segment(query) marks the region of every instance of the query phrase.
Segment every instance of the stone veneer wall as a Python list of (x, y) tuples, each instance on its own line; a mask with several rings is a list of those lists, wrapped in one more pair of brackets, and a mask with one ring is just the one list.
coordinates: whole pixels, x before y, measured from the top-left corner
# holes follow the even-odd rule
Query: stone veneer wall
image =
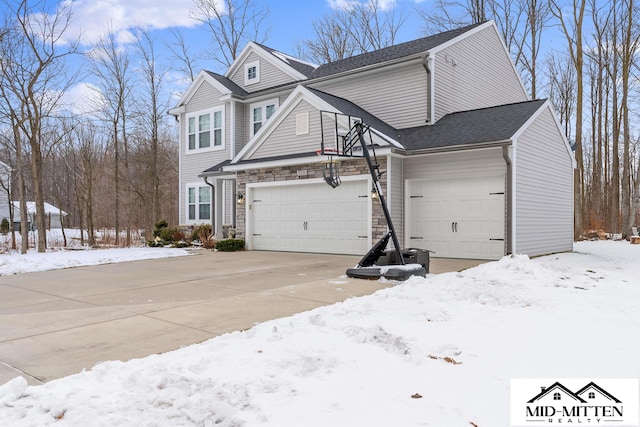
[[(319, 161), (309, 164), (271, 168), (256, 169), (237, 172), (237, 190), (246, 196), (246, 185), (252, 183), (276, 182), (281, 181), (297, 181), (323, 177)], [(381, 205), (378, 200), (374, 200), (372, 206), (372, 238), (375, 243), (386, 234), (388, 229)], [(340, 177), (358, 175), (365, 175), (369, 178), (370, 174), (365, 160), (361, 158), (348, 160), (340, 159)], [(236, 234), (237, 238), (245, 239), (246, 221), (246, 209), (242, 206), (237, 209)], [(380, 179), (383, 190), (386, 189), (386, 173)], [(381, 157), (379, 163), (386, 166), (386, 157)]]

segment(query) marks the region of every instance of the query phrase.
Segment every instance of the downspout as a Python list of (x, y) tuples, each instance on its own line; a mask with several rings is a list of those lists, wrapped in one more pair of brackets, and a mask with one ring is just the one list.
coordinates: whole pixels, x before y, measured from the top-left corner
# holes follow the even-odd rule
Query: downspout
[(506, 254), (513, 254), (513, 241), (514, 239), (512, 234), (514, 213), (513, 210), (513, 169), (511, 151), (513, 148), (512, 144), (511, 146), (503, 145), (502, 150), (503, 158), (505, 161), (507, 169), (506, 184), (506, 231), (505, 229)]
[(425, 121), (428, 124), (433, 124), (434, 119), (433, 102), (433, 65), (434, 59), (428, 50), (422, 57), (422, 65), (426, 72), (427, 76), (427, 117)]
[(214, 235), (215, 235), (216, 229), (215, 223), (216, 218), (215, 218), (217, 210), (215, 204), (215, 194), (216, 196), (215, 189), (215, 185), (209, 182), (207, 176), (203, 177), (205, 183), (210, 187), (212, 191), (211, 194), (211, 201), (213, 202), (211, 211), (212, 211), (211, 219), (212, 233)]

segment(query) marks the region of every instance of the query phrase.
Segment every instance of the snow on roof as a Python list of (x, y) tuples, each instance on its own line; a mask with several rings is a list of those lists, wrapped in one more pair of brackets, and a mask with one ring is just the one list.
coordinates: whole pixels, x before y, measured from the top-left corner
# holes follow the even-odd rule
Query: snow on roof
[[(44, 206), (45, 214), (61, 214), (66, 217), (67, 213), (61, 210), (57, 207), (46, 202), (45, 201)], [(27, 209), (27, 214), (35, 214), (36, 210), (35, 203), (34, 201), (26, 201)], [(20, 201), (12, 201), (14, 207), (18, 210), (20, 209)]]

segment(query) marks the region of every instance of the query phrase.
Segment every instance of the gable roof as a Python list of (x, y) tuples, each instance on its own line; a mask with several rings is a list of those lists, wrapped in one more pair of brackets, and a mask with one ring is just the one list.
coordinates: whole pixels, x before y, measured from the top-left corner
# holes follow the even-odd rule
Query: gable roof
[(184, 112), (184, 107), (194, 95), (204, 82), (211, 84), (216, 90), (225, 95), (232, 94), (246, 94), (247, 92), (242, 89), (229, 79), (216, 73), (214, 73), (209, 71), (201, 70), (189, 87), (183, 94), (175, 107), (169, 110), (169, 114), (176, 115)]
[(424, 53), (486, 23), (480, 23), (440, 33), (419, 39), (391, 46), (378, 50), (331, 62), (320, 66), (314, 70), (308, 78), (313, 79), (323, 77), (394, 60)]
[[(63, 211), (57, 207), (50, 204), (44, 201), (44, 210), (45, 214), (55, 214), (53, 215), (62, 214), (60, 215), (65, 216), (68, 214), (64, 211)], [(33, 201), (26, 201), (27, 214), (36, 214), (36, 203)], [(11, 201), (17, 213), (20, 211), (20, 201)]]
[(226, 88), (227, 88), (230, 93), (237, 95), (246, 95), (249, 93), (243, 89), (230, 79), (226, 77), (216, 73), (209, 71), (205, 72), (212, 77)]
[(309, 77), (313, 71), (317, 68), (317, 65), (312, 64), (286, 54), (269, 47), (256, 42), (254, 43), (262, 48), (297, 71), (306, 76)]
[(304, 66), (305, 62), (252, 41), (250, 41), (243, 49), (226, 71), (224, 77), (232, 77), (245, 62), (251, 53), (254, 53), (272, 64), (284, 73), (288, 75), (295, 80), (304, 80), (308, 78), (309, 67), (313, 68), (312, 64), (306, 64), (307, 67)]
[(399, 140), (407, 150), (417, 150), (472, 145), (510, 140), (547, 101), (543, 99), (503, 105), (468, 111), (447, 114), (434, 124), (398, 130)]

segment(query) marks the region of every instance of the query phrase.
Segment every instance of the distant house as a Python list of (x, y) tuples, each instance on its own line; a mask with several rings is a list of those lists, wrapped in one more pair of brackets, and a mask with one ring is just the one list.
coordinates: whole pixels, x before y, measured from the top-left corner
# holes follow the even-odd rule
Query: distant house
[[(45, 202), (44, 207), (46, 217), (47, 229), (56, 228), (61, 228), (62, 223), (61, 219), (68, 214), (57, 207)], [(27, 201), (27, 208), (28, 224), (35, 224), (36, 207), (34, 201)], [(14, 221), (16, 224), (20, 224), (20, 201), (13, 201), (14, 211)]]

